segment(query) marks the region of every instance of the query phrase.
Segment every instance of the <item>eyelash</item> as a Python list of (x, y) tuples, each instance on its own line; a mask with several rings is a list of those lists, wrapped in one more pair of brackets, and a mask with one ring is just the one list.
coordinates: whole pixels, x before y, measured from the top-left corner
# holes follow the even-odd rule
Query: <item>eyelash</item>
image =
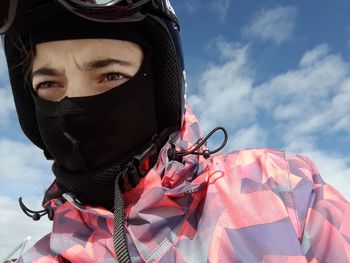
[[(52, 88), (53, 85), (57, 86), (56, 87), (60, 85), (58, 82), (52, 81), (44, 81), (39, 83), (33, 88), (36, 90), (36, 91), (40, 89), (47, 89)], [(45, 88), (44, 85), (51, 85), (48, 87), (46, 86)]]
[[(117, 72), (109, 72), (107, 73), (102, 75), (100, 82), (118, 81), (123, 79), (126, 78), (130, 78), (124, 74)], [(36, 91), (40, 89), (47, 89), (55, 87), (59, 87), (61, 86), (58, 82), (52, 81), (44, 81), (39, 83), (33, 88), (36, 90)], [(108, 80), (108, 77), (114, 76), (118, 75), (118, 79), (112, 80)], [(48, 85), (50, 86), (47, 86)]]
[[(102, 81), (100, 82), (109, 81), (117, 81), (121, 80), (125, 78), (127, 78), (129, 77), (124, 74), (117, 72), (109, 72), (105, 74), (104, 73), (102, 77)], [(118, 79), (114, 80), (108, 80), (107, 78), (111, 76), (115, 76), (116, 74), (118, 77)]]

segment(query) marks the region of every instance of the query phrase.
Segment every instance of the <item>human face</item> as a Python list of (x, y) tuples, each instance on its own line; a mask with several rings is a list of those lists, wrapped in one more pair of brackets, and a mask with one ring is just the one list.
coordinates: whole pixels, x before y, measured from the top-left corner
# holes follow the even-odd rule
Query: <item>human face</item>
[(126, 82), (136, 74), (140, 67), (143, 59), (143, 53), (141, 48), (137, 44), (126, 41), (106, 39), (83, 39), (81, 40), (67, 40), (48, 42), (36, 45), (36, 53), (33, 60), (32, 71), (32, 86), (34, 90), (40, 98), (51, 101), (59, 101), (66, 97), (77, 97), (97, 95), (119, 86)]

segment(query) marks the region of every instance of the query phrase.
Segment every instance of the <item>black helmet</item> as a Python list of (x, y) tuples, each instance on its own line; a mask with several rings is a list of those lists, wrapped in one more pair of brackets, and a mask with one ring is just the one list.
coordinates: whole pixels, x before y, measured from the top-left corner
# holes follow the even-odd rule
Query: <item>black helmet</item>
[(156, 77), (156, 112), (159, 129), (173, 128), (169, 131), (180, 128), (182, 116), (184, 111), (185, 81), (185, 76), (183, 58), (179, 32), (179, 24), (169, 0), (89, 0), (1, 0), (0, 7), (0, 29), (9, 71), (10, 79), (19, 120), (22, 129), (27, 137), (47, 154), (49, 154), (42, 140), (37, 124), (33, 99), (30, 92), (30, 84), (26, 79), (26, 71), (28, 67), (25, 65), (26, 51), (31, 45), (30, 32), (33, 26), (42, 23), (53, 17), (62, 16), (74, 16), (87, 21), (95, 21), (103, 23), (125, 23), (134, 22), (140, 25), (150, 42), (153, 50), (153, 60)]

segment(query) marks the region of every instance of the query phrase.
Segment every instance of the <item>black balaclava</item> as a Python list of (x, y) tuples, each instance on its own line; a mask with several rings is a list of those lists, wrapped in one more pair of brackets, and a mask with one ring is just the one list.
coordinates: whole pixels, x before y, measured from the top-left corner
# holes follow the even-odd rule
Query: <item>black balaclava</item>
[(58, 102), (47, 101), (39, 98), (34, 93), (38, 126), (44, 143), (54, 160), (53, 170), (62, 191), (74, 193), (80, 201), (93, 205), (97, 204), (109, 207), (113, 205), (115, 181), (116, 176), (125, 170), (126, 165), (134, 155), (142, 153), (158, 130), (155, 109), (154, 80), (152, 62), (152, 52), (146, 38), (139, 30), (136, 23), (106, 24), (87, 21), (77, 17), (62, 17), (53, 20), (35, 29), (31, 34), (32, 45), (49, 41), (68, 39), (96, 38), (125, 40), (137, 43), (143, 47), (144, 57), (141, 67), (134, 77), (125, 83), (106, 92), (92, 96), (70, 98), (66, 97)]

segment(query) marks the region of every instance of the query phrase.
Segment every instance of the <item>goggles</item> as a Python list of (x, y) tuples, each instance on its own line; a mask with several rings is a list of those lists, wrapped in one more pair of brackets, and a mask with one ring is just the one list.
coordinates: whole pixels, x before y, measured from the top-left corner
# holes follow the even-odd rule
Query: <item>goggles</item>
[[(80, 16), (90, 20), (105, 22), (130, 21), (143, 19), (144, 15), (139, 12), (142, 7), (148, 3), (175, 22), (177, 22), (175, 15), (170, 12), (166, 5), (169, 1), (160, 0), (156, 1), (152, 0), (55, 0), (70, 11)], [(0, 34), (5, 34), (12, 26), (18, 13), (19, 0), (0, 0)], [(20, 0), (24, 2), (29, 0)]]

